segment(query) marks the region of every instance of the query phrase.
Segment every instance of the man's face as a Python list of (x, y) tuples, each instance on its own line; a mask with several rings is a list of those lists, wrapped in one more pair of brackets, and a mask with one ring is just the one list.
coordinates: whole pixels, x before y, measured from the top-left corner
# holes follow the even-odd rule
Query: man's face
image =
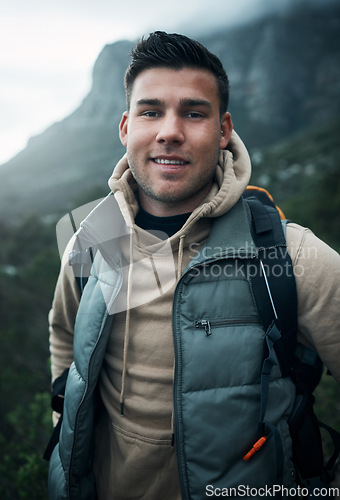
[(120, 125), (120, 138), (127, 151), (128, 161), (133, 175), (139, 187), (140, 202), (144, 209), (155, 215), (172, 215), (191, 211), (198, 206), (210, 190), (218, 158), (219, 150), (225, 148), (229, 141), (232, 129), (231, 116), (226, 112), (221, 118), (219, 110), (220, 103), (216, 79), (212, 73), (207, 70), (187, 68), (180, 70), (173, 70), (165, 68), (146, 69), (138, 75), (133, 85), (129, 112), (124, 112)]

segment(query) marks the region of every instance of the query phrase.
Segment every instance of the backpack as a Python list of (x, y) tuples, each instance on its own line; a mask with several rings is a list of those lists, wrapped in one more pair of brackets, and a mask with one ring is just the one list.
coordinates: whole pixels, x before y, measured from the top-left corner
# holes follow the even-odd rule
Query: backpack
[[(292, 263), (286, 247), (285, 229), (286, 219), (282, 211), (275, 205), (272, 197), (265, 189), (249, 185), (243, 195), (245, 202), (252, 234), (257, 249), (260, 273), (255, 273), (250, 279), (253, 296), (266, 336), (263, 358), (261, 380), (261, 410), (258, 425), (258, 439), (243, 458), (249, 461), (266, 441), (266, 427), (270, 429), (277, 441), (277, 484), (282, 484), (283, 457), (280, 453), (280, 443), (276, 428), (265, 420), (265, 413), (271, 367), (277, 358), (283, 376), (290, 376), (296, 387), (296, 400), (294, 410), (288, 422), (293, 444), (293, 459), (297, 474), (296, 482), (311, 491), (316, 487), (324, 487), (329, 483), (330, 475), (340, 451), (340, 434), (317, 420), (313, 408), (314, 400), (313, 391), (319, 382), (323, 371), (323, 365), (316, 352), (297, 343), (297, 295)], [(52, 409), (62, 414), (44, 454), (44, 459), (49, 460), (53, 450), (58, 441), (62, 419), (63, 401), (68, 369), (54, 382), (52, 389)], [(70, 254), (70, 262), (74, 268), (74, 272), (81, 294), (85, 286), (93, 258), (92, 249), (84, 251), (75, 251)], [(325, 466), (321, 438), (320, 427), (325, 428), (331, 436), (334, 446), (334, 453)], [(285, 268), (285, 272), (274, 272), (279, 271)]]
[[(265, 189), (254, 186), (248, 186), (243, 196), (249, 208), (249, 217), (252, 235), (258, 251), (258, 256), (263, 274), (257, 274), (251, 278), (251, 285), (256, 306), (265, 331), (270, 332), (271, 346), (266, 345), (261, 374), (261, 413), (258, 430), (259, 439), (244, 459), (249, 460), (265, 442), (264, 426), (269, 423), (264, 421), (265, 405), (268, 392), (269, 379), (273, 358), (270, 351), (274, 350), (283, 376), (290, 376), (296, 386), (296, 398), (294, 410), (288, 422), (293, 446), (293, 459), (297, 476), (297, 483), (313, 494), (313, 489), (326, 487), (331, 478), (331, 473), (340, 451), (340, 434), (336, 431), (318, 420), (313, 409), (315, 399), (313, 393), (321, 378), (324, 366), (317, 353), (297, 342), (297, 295), (292, 263), (285, 242), (285, 225), (287, 221), (282, 211), (275, 205), (272, 197)], [(334, 453), (324, 465), (324, 457), (320, 427), (329, 433), (334, 446)], [(278, 485), (282, 474), (283, 462), (278, 452), (277, 461)], [(276, 430), (272, 428), (274, 435)]]

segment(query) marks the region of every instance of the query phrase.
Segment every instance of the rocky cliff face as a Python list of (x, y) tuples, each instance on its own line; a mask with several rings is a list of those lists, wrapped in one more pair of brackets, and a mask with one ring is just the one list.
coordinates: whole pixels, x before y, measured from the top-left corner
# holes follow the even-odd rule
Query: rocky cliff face
[[(340, 110), (340, 5), (325, 5), (321, 8), (295, 10), (268, 16), (243, 26), (231, 28), (200, 37), (201, 41), (220, 57), (229, 75), (231, 83), (230, 109), (235, 127), (250, 149), (273, 144), (296, 133), (332, 119)], [(1, 175), (0, 194), (0, 214), (4, 217), (32, 212), (43, 213), (64, 212), (96, 189), (106, 190), (106, 181), (123, 150), (118, 138), (117, 128), (122, 112), (126, 107), (122, 80), (133, 42), (122, 41), (104, 47), (94, 66), (92, 89), (79, 108), (66, 118), (30, 140), (26, 149), (0, 168)]]
[(218, 53), (231, 77), (231, 108), (235, 125), (250, 147), (272, 144), (281, 138), (329, 119), (339, 112), (340, 102), (340, 65), (338, 61), (340, 53), (340, 8), (334, 6), (333, 8), (315, 9), (301, 11), (293, 10), (288, 13), (264, 18), (257, 22), (239, 29), (234, 29), (225, 34), (219, 33), (207, 40), (207, 45)]
[(123, 77), (125, 70), (129, 63), (129, 56), (133, 43), (128, 41), (121, 41), (114, 44), (105, 46), (94, 65), (92, 89), (79, 108), (67, 119), (70, 124), (76, 123), (86, 127), (91, 120), (107, 125), (112, 123), (113, 118), (116, 122), (117, 119), (125, 108), (125, 98), (123, 84)]

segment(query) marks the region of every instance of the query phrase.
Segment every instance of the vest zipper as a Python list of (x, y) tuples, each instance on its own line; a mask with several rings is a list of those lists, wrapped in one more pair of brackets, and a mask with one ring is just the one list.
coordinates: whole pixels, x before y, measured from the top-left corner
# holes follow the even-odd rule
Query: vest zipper
[(175, 289), (173, 303), (172, 319), (173, 327), (175, 357), (174, 374), (174, 385), (173, 389), (174, 399), (174, 433), (173, 442), (176, 446), (176, 451), (178, 468), (180, 485), (183, 500), (188, 500), (188, 483), (185, 465), (184, 440), (180, 429), (180, 425), (183, 417), (182, 412), (182, 400), (177, 396), (182, 394), (181, 377), (182, 364), (181, 355), (182, 353), (180, 343), (181, 345), (181, 339), (180, 335), (176, 335), (177, 327), (177, 318), (178, 296), (181, 295), (183, 287), (183, 281), (180, 279)]
[(208, 320), (204, 319), (200, 320), (196, 320), (194, 324), (196, 329), (197, 328), (203, 329), (208, 337), (212, 334), (212, 329), (217, 327), (232, 326), (239, 326), (253, 324), (259, 324), (259, 318), (252, 316), (247, 317), (216, 320)]

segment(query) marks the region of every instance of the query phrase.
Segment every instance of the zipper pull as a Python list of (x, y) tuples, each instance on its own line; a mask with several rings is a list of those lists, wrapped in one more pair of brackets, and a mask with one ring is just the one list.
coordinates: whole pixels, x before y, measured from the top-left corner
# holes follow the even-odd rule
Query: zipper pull
[(195, 326), (196, 328), (203, 327), (207, 336), (209, 336), (212, 334), (211, 325), (210, 321), (206, 320), (200, 320), (195, 322)]

